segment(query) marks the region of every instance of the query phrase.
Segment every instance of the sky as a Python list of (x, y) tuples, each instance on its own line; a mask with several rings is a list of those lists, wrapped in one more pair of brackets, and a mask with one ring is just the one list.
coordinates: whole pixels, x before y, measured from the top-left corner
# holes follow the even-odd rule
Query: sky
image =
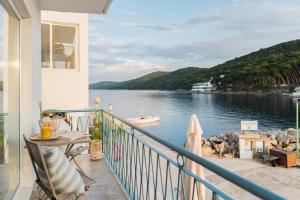
[[(139, 77), (155, 71), (171, 71), (190, 66), (209, 68), (234, 58), (283, 42), (300, 38), (300, 0), (294, 0), (166, 0), (113, 0), (109, 12), (105, 15), (94, 14), (89, 16), (89, 79), (90, 83), (101, 81), (121, 81)], [(2, 35), (0, 26), (0, 48), (2, 48)], [(3, 11), (1, 7), (0, 14), (2, 19)]]
[(121, 81), (131, 79), (157, 70), (170, 71), (190, 66), (204, 67), (208, 68), (245, 54), (283, 42), (300, 38), (300, 0), (183, 0), (113, 0), (111, 7), (106, 15), (89, 15), (89, 70), (90, 82), (107, 81)]

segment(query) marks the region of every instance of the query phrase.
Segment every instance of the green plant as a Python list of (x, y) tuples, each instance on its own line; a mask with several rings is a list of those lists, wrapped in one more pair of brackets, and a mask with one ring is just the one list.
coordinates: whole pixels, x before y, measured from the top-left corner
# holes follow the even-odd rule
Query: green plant
[(289, 93), (291, 93), (295, 92), (295, 86), (293, 85), (289, 85)]
[(92, 141), (93, 140), (102, 140), (102, 114), (99, 112), (97, 112), (94, 117), (92, 123), (92, 128), (91, 126), (89, 130), (90, 132)]

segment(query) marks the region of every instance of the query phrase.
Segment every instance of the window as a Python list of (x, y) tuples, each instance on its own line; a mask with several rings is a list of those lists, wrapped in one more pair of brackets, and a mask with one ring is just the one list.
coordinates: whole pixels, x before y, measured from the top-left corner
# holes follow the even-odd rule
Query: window
[(20, 180), (20, 101), (20, 67), (19, 63), (20, 39), (20, 21), (10, 4), (4, 4), (0, 0), (0, 199), (11, 199), (19, 184)]
[(79, 58), (78, 53), (77, 47), (78, 39), (77, 37), (78, 27), (77, 25), (70, 25), (54, 23), (47, 23), (42, 23), (41, 31), (42, 37), (41, 35), (42, 41), (42, 68), (68, 69), (75, 69), (79, 68), (78, 63)]

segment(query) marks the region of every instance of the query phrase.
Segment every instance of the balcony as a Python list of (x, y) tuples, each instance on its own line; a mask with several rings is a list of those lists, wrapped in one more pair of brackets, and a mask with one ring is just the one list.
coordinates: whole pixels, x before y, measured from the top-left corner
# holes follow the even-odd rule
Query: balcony
[[(90, 159), (88, 155), (81, 155), (83, 156), (78, 156), (76, 159), (84, 171), (85, 172), (96, 181), (96, 183), (92, 185), (88, 192), (86, 196), (82, 197), (82, 199), (96, 199), (101, 200), (114, 199), (123, 200), (128, 199), (126, 195), (123, 191), (113, 173), (109, 166), (104, 159), (103, 159), (99, 161), (90, 161)], [(37, 188), (38, 187), (35, 187), (32, 194), (31, 199), (34, 200), (38, 199), (39, 195)], [(63, 199), (67, 200), (70, 199), (74, 199), (74, 197), (68, 197)]]
[[(260, 186), (216, 164), (219, 161), (212, 161), (196, 155), (182, 148), (172, 144), (135, 126), (124, 120), (106, 111), (100, 110), (52, 110), (47, 112), (54, 112), (66, 113), (70, 116), (75, 115), (89, 116), (96, 112), (98, 117), (101, 118), (103, 141), (103, 147), (104, 159), (97, 161), (89, 161), (89, 156), (85, 155), (79, 156), (78, 161), (87, 174), (91, 176), (97, 181), (91, 188), (85, 198), (96, 199), (200, 199), (200, 183), (205, 186), (206, 199), (254, 199), (258, 198), (263, 199), (285, 199), (271, 191)], [(189, 160), (205, 167), (206, 180), (202, 179), (188, 169), (185, 164)], [(185, 189), (185, 184), (187, 180), (192, 181), (192, 188), (189, 189), (190, 193)], [(32, 195), (32, 199), (36, 199), (37, 195), (37, 190), (35, 189)], [(228, 162), (228, 166), (233, 165)]]

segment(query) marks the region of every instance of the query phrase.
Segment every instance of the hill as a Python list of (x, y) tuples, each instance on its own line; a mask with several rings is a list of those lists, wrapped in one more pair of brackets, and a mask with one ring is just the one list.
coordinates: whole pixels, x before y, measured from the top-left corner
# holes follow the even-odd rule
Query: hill
[(231, 87), (234, 89), (257, 89), (269, 87), (276, 87), (281, 84), (290, 85), (299, 85), (300, 81), (299, 71), (300, 67), (300, 40), (295, 40), (283, 43), (251, 53), (229, 61), (211, 68), (211, 72), (214, 84), (222, 88), (227, 87)]
[(186, 67), (188, 68), (183, 68), (169, 73), (162, 76), (151, 79), (145, 82), (141, 85), (141, 89), (155, 89), (168, 90), (187, 89), (191, 89), (193, 83), (207, 81), (209, 80), (209, 76), (207, 75), (208, 69), (206, 68), (190, 67)]
[(157, 71), (143, 76), (139, 78), (131, 80), (120, 82), (112, 82), (108, 81), (91, 84), (90, 85), (90, 89), (139, 89), (139, 87), (143, 85), (143, 83), (155, 78), (157, 78), (163, 75), (168, 74), (168, 72)]
[(224, 63), (208, 69), (207, 68), (189, 67), (177, 70), (173, 72), (156, 72), (149, 74), (137, 79), (120, 82), (102, 82), (90, 85), (90, 89), (159, 89), (166, 90), (187, 89), (191, 89), (193, 83), (207, 81), (212, 77), (213, 78), (212, 83), (220, 89), (225, 89), (230, 88), (238, 90), (245, 89), (260, 89), (264, 88), (277, 87), (282, 84), (291, 86), (300, 85), (300, 40), (294, 40), (288, 42), (282, 43), (274, 46), (259, 50), (243, 56), (235, 58)]
[(128, 89), (132, 90), (137, 89), (156, 89), (167, 90), (186, 89), (190, 89), (193, 83), (203, 81), (207, 81), (209, 78), (205, 76), (208, 69), (204, 68), (190, 67), (185, 68), (181, 69), (171, 72), (162, 72), (160, 71), (151, 73), (139, 78), (131, 80), (120, 82), (101, 82), (90, 85), (90, 89)]

